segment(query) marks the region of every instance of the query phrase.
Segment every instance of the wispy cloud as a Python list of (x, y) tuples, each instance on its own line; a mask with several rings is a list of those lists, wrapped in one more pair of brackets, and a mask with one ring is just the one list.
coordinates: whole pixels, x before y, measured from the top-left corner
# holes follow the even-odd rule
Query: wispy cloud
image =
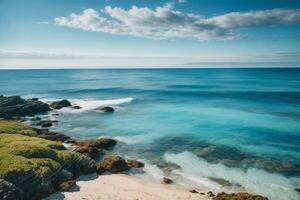
[(77, 14), (73, 13), (66, 17), (59, 17), (54, 19), (55, 24), (61, 26), (89, 31), (101, 32), (119, 35), (128, 35), (141, 37), (158, 39), (179, 38), (191, 38), (201, 40), (226, 40), (238, 38), (240, 36), (237, 29), (248, 27), (283, 25), (300, 24), (300, 9), (276, 9), (255, 11), (243, 12), (233, 12), (208, 18), (206, 18), (198, 14), (189, 13), (185, 13), (174, 9), (173, 4), (168, 4), (152, 9), (145, 7), (141, 7), (133, 6), (128, 10), (118, 7), (113, 7), (107, 6), (100, 12), (90, 8), (85, 10), (81, 13)]
[(50, 23), (46, 21), (39, 21), (41, 22), (36, 22), (36, 24), (41, 25), (48, 25)]
[(54, 59), (58, 60), (63, 59), (76, 59), (91, 58), (96, 56), (90, 55), (72, 54), (63, 54), (47, 52), (40, 52), (22, 51), (14, 51), (0, 50), (0, 59), (12, 59), (10, 58), (17, 59)]

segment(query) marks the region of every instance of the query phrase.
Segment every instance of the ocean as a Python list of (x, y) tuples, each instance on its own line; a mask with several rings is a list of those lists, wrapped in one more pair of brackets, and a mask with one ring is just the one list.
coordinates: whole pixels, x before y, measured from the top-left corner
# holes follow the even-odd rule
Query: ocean
[[(114, 151), (129, 158), (138, 159), (146, 163), (144, 175), (136, 171), (136, 175), (158, 180), (166, 174), (180, 184), (203, 188), (214, 191), (238, 191), (243, 190), (253, 193), (267, 196), (272, 200), (297, 200), (300, 196), (294, 189), (300, 187), (300, 69), (282, 68), (251, 69), (229, 68), (223, 69), (98, 69), (0, 70), (0, 94), (7, 95), (20, 95), (26, 98), (37, 97), (45, 101), (68, 99), (74, 104), (79, 105), (83, 109), (75, 110), (68, 107), (55, 112), (60, 114), (56, 116), (49, 114), (48, 118), (60, 120), (52, 129), (61, 131), (77, 139), (84, 139), (108, 136), (120, 141)], [(101, 105), (109, 105), (117, 109), (115, 113), (102, 113), (94, 110)]]

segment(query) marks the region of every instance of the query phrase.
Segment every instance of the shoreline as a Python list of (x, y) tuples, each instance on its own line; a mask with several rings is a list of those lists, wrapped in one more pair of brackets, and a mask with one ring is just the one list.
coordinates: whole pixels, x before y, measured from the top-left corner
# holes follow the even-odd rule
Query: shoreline
[(43, 200), (60, 200), (62, 199), (71, 200), (94, 199), (92, 200), (112, 199), (133, 200), (131, 199), (154, 200), (169, 200), (167, 199), (180, 200), (184, 199), (187, 200), (207, 200), (211, 199), (208, 195), (206, 191), (195, 191), (198, 193), (193, 193), (187, 188), (182, 187), (177, 185), (172, 185), (159, 183), (143, 179), (139, 177), (134, 176), (125, 174), (113, 174), (96, 176), (95, 174), (85, 175), (79, 177), (76, 181), (76, 185), (66, 192), (56, 192)]
[[(46, 188), (40, 188), (30, 187), (30, 193), (28, 192), (27, 185), (19, 183), (17, 179), (11, 177), (11, 173), (17, 176), (14, 171), (3, 171), (0, 181), (12, 183), (24, 191), (25, 199), (39, 199), (45, 197), (49, 200), (56, 199), (139, 199), (147, 200), (166, 199), (185, 199), (190, 200), (197, 199), (208, 200), (206, 199), (222, 200), (227, 198), (232, 199), (242, 196), (243, 200), (251, 199), (260, 200), (266, 200), (267, 198), (257, 195), (252, 195), (247, 192), (227, 194), (222, 192), (215, 195), (211, 192), (204, 191), (187, 187), (178, 184), (164, 175), (160, 183), (148, 180), (132, 175), (118, 174), (126, 172), (132, 168), (144, 168), (145, 164), (137, 160), (129, 160), (111, 153), (110, 151), (118, 142), (110, 138), (105, 138), (90, 140), (77, 141), (69, 136), (59, 132), (48, 131), (50, 126), (57, 121), (35, 117), (35, 115), (42, 112), (46, 113), (65, 107), (70, 107), (76, 110), (82, 107), (72, 104), (67, 100), (62, 100), (57, 102), (53, 102), (49, 105), (35, 98), (25, 100), (18, 97), (8, 97), (0, 96), (3, 100), (3, 104), (9, 105), (0, 107), (3, 119), (15, 119), (12, 121), (1, 120), (3, 126), (0, 135), (3, 139), (7, 137), (7, 142), (3, 142), (3, 148), (10, 143), (15, 143), (21, 146), (19, 151), (24, 155), (24, 159), (36, 159), (36, 166), (26, 162), (26, 171), (24, 174), (20, 168), (22, 178), (31, 180), (32, 173), (36, 173), (45, 183), (33, 186), (39, 186), (46, 185)], [(114, 108), (107, 106), (98, 109), (103, 112), (114, 112)], [(20, 156), (11, 149), (11, 152), (5, 154), (6, 157), (13, 156)], [(74, 146), (74, 149), (70, 149), (62, 144), (67, 143)], [(48, 159), (46, 165), (38, 159)], [(14, 164), (11, 160), (6, 158), (6, 162)], [(30, 144), (30, 152), (26, 149)], [(56, 177), (58, 172), (62, 177)], [(39, 196), (30, 196), (31, 193)], [(22, 144), (16, 143), (23, 140)], [(44, 156), (35, 157), (40, 154)], [(56, 192), (58, 191), (69, 191), (67, 192)], [(25, 123), (29, 121), (33, 124)], [(102, 160), (98, 160), (101, 156)]]

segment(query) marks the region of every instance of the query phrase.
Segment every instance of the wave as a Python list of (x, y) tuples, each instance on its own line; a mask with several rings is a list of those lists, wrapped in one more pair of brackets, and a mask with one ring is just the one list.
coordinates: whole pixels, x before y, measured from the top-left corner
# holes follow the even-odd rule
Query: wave
[[(217, 178), (226, 180), (234, 184), (239, 185), (247, 191), (253, 193), (263, 195), (268, 197), (272, 200), (283, 200), (281, 199), (297, 200), (299, 196), (295, 190), (294, 192), (294, 188), (299, 187), (300, 183), (300, 178), (288, 178), (276, 173), (269, 173), (265, 171), (253, 168), (247, 170), (243, 170), (238, 168), (230, 168), (225, 166), (221, 164), (213, 164), (209, 163), (193, 154), (187, 151), (177, 154), (165, 153), (164, 158), (167, 162), (171, 162), (179, 165), (182, 169), (183, 176), (190, 181), (197, 180), (202, 180), (202, 182), (206, 187), (210, 185), (209, 181), (204, 182), (209, 177)], [(210, 188), (215, 191), (219, 188)]]
[[(73, 105), (77, 105), (81, 107), (81, 109), (74, 109), (66, 107), (58, 111), (69, 112), (81, 112), (90, 110), (94, 110), (102, 106), (117, 106), (123, 104), (129, 103), (133, 101), (135, 99), (131, 97), (127, 97), (125, 98), (116, 99), (100, 100), (93, 100), (75, 99), (69, 99), (69, 100), (72, 104)], [(43, 101), (50, 102), (55, 101), (58, 99), (46, 99)]]

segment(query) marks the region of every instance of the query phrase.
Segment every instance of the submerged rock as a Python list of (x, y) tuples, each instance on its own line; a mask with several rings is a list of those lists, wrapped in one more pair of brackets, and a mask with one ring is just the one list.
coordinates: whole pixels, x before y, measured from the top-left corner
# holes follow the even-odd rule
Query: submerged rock
[(223, 186), (232, 186), (232, 182), (231, 184), (230, 182), (226, 180), (221, 178), (217, 178), (209, 177), (209, 179)]
[(50, 106), (51, 108), (56, 109), (60, 109), (64, 107), (70, 107), (71, 105), (71, 104), (68, 100), (64, 99), (66, 100), (56, 101), (51, 103)]
[(116, 110), (112, 107), (108, 106), (104, 106), (104, 107), (97, 108), (97, 110), (104, 112), (110, 112), (110, 113), (115, 111)]
[(30, 115), (36, 114), (42, 112), (50, 111), (50, 109), (49, 105), (40, 101), (31, 99), (27, 100), (20, 98), (22, 97), (16, 96), (12, 96), (8, 97), (2, 96), (0, 98), (0, 118), (4, 118), (9, 119), (14, 117)]
[(168, 184), (172, 184), (173, 182), (173, 180), (169, 178), (165, 177), (163, 179), (163, 183)]
[(129, 167), (134, 168), (139, 168), (144, 167), (144, 163), (141, 162), (136, 160), (127, 160), (127, 163)]
[(71, 107), (74, 109), (81, 109), (83, 107), (81, 107), (77, 105)]
[(194, 189), (192, 189), (188, 191), (191, 193), (200, 193)]
[(21, 190), (11, 183), (2, 179), (0, 179), (0, 199), (3, 200), (21, 200), (22, 198), (22, 194)]
[(223, 192), (218, 194), (217, 195), (217, 196), (212, 199), (215, 200), (269, 200), (267, 199), (269, 198), (265, 197), (258, 195), (253, 195), (248, 193), (242, 192), (228, 194)]
[(108, 157), (107, 155), (99, 165), (97, 168), (97, 172), (99, 173), (103, 173), (104, 171), (108, 171), (112, 173), (117, 173), (125, 171), (129, 169), (129, 167), (125, 160), (121, 157), (116, 155), (109, 155)]

